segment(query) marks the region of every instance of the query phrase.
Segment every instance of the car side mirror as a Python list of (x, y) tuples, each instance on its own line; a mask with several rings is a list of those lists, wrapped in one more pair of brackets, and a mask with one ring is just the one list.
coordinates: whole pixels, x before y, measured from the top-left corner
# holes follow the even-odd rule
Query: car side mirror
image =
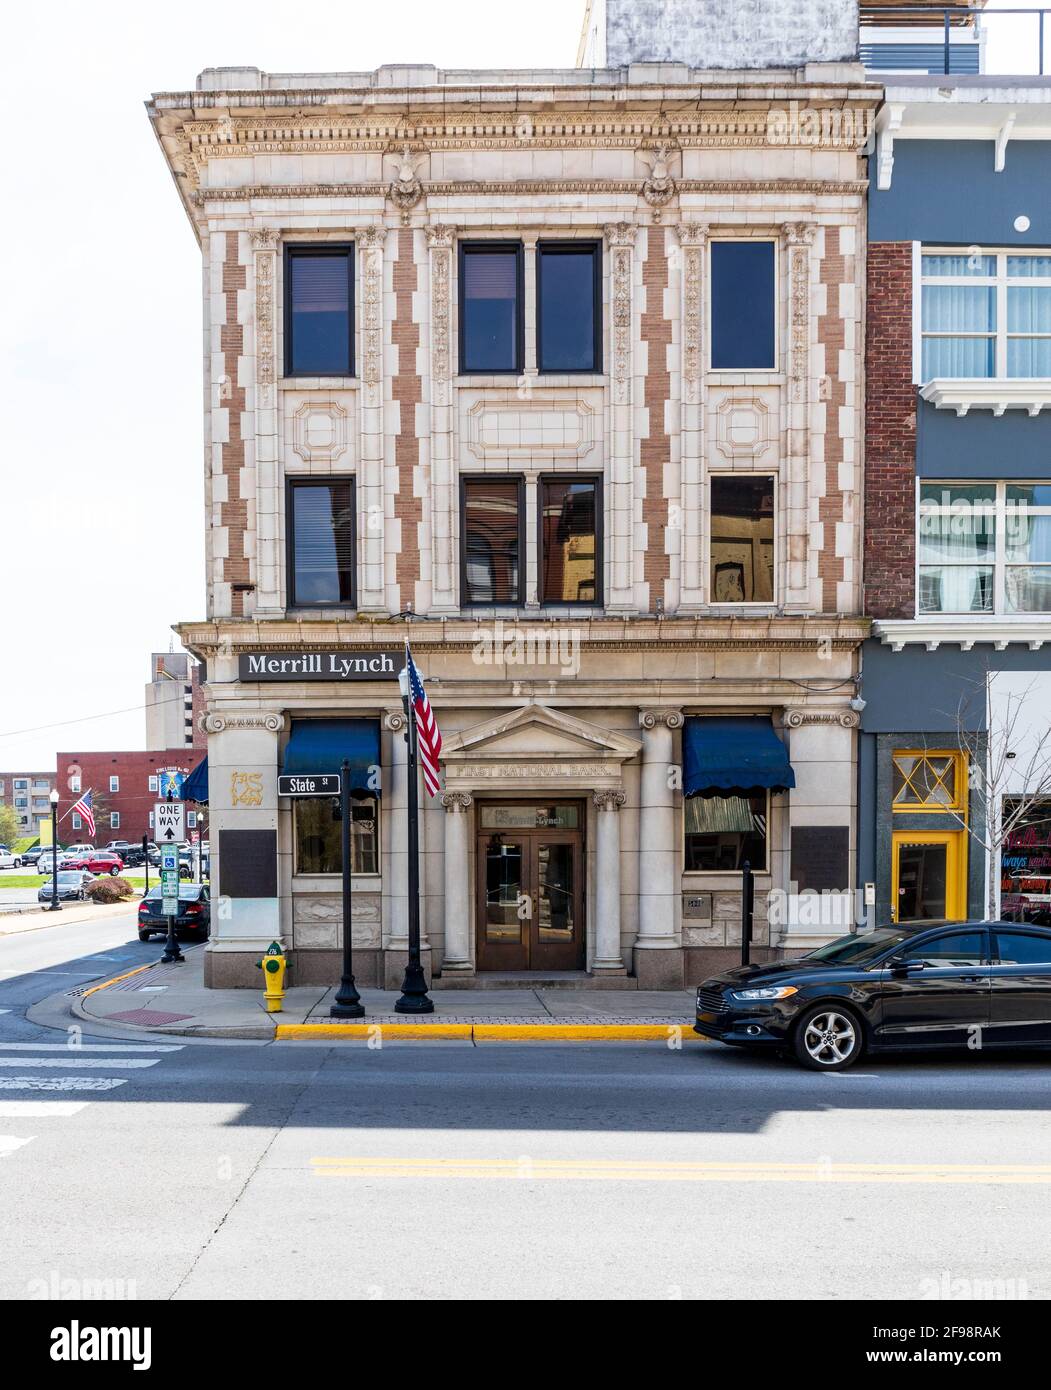
[(912, 971), (923, 970), (926, 966), (926, 962), (922, 960), (910, 960), (899, 957), (895, 957), (888, 963), (893, 973), (906, 974)]

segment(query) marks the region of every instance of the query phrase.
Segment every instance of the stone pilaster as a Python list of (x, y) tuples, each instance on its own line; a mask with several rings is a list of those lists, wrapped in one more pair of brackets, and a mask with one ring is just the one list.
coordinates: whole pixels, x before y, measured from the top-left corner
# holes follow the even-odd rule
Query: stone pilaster
[(451, 324), (455, 227), (434, 224), (426, 229), (429, 257), (430, 303), (430, 472), (432, 583), (431, 613), (457, 613), (459, 604), (457, 585), (457, 542), (458, 512), (454, 450), (453, 375)]
[(407, 950), (408, 926), (408, 898), (405, 818), (407, 802), (408, 751), (404, 735), (406, 724), (404, 711), (397, 709), (386, 712), (382, 722), (385, 766), (382, 809), (384, 858), (382, 884), (383, 921), (382, 926), (382, 941), (385, 949)]
[(255, 420), (254, 445), (256, 480), (256, 514), (257, 520), (255, 618), (277, 618), (283, 615), (284, 599), (281, 584), (281, 479), (276, 381), (278, 373), (275, 358), (275, 302), (279, 232), (273, 228), (258, 228), (250, 234), (254, 256), (254, 392)]
[(360, 569), (359, 612), (386, 613), (384, 468), (385, 464), (383, 315), (384, 251), (386, 232), (383, 227), (366, 227), (357, 232), (359, 349), (357, 372), (359, 382), (361, 443), (359, 458), (357, 509), (359, 513)]
[(621, 222), (605, 227), (610, 263), (610, 332), (608, 374), (610, 383), (608, 494), (608, 540), (607, 613), (631, 613), (637, 610), (633, 577), (635, 475), (633, 389), (635, 322), (635, 224)]
[(680, 495), (678, 523), (680, 534), (680, 572), (678, 612), (700, 611), (705, 603), (704, 535), (702, 518), (707, 515), (704, 496), (704, 418), (703, 395), (705, 346), (704, 341), (705, 256), (709, 227), (704, 223), (683, 222), (678, 225), (680, 292)]
[(590, 970), (595, 974), (626, 974), (621, 947), (621, 859), (620, 810), (626, 799), (624, 791), (605, 789), (594, 792), (592, 800), (597, 812), (596, 894), (595, 903), (596, 920), (593, 957)]
[(784, 409), (786, 428), (786, 453), (781, 473), (785, 565), (783, 575), (785, 611), (793, 613), (812, 610), (810, 577), (811, 555), (810, 447), (811, 371), (811, 260), (816, 228), (812, 223), (793, 222), (784, 225), (788, 268), (788, 344), (784, 373), (786, 381)]
[(445, 891), (445, 936), (442, 974), (474, 974), (474, 964), (471, 937), (469, 831), (470, 809), (474, 799), (468, 792), (454, 791), (443, 793), (441, 798), (445, 811), (444, 879)]
[[(668, 988), (681, 984), (683, 967), (680, 948), (678, 866), (674, 780), (674, 731), (684, 724), (682, 712), (671, 709), (644, 709), (638, 714), (643, 737), (640, 795), (639, 904), (639, 929), (634, 952), (635, 973), (641, 988)], [(670, 953), (662, 960), (660, 952)]]

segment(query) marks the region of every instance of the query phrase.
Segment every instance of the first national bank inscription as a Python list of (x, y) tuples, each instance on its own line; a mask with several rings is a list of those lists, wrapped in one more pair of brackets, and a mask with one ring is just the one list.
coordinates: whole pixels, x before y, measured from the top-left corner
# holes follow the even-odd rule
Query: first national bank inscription
[(342, 652), (338, 651), (307, 651), (292, 655), (272, 652), (239, 653), (239, 677), (240, 681), (357, 681), (396, 680), (404, 662), (404, 654), (398, 651)]

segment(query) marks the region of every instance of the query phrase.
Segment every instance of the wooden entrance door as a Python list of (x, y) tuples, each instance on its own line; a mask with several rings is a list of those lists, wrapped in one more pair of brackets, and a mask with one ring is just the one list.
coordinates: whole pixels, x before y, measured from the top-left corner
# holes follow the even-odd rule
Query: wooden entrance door
[(477, 968), (488, 971), (569, 970), (584, 968), (585, 955), (582, 830), (524, 826), (481, 830), (477, 843), (478, 909)]

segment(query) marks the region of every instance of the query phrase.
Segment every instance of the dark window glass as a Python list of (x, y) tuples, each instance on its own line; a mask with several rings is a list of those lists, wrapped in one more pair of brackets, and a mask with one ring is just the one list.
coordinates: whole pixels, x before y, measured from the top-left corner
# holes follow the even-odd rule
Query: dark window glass
[(713, 476), (711, 483), (710, 601), (714, 603), (771, 603), (774, 595), (774, 480), (770, 475)]
[(711, 302), (712, 368), (717, 369), (773, 369), (775, 365), (775, 247), (771, 241), (714, 241), (711, 246)]
[(755, 872), (766, 869), (767, 799), (765, 792), (748, 797), (736, 796), (696, 796), (685, 799), (685, 869), (710, 872), (736, 870), (747, 860)]
[[(300, 874), (336, 874), (342, 872), (341, 819), (339, 798), (296, 798), (294, 810), (296, 849), (295, 871)], [(354, 874), (378, 874), (378, 801), (373, 798), (352, 798), (351, 803), (351, 867)]]
[(519, 479), (475, 478), (463, 481), (464, 602), (474, 604), (512, 605), (520, 603), (520, 569), (521, 493)]
[(288, 251), (286, 270), (288, 284), (286, 333), (288, 337), (287, 370), (290, 375), (352, 375), (352, 251), (348, 248), (303, 249), (291, 247)]
[(996, 936), (999, 950), (1000, 964), (1051, 964), (1051, 938), (1042, 937), (1034, 934), (997, 932)]
[(594, 371), (600, 370), (598, 323), (600, 314), (598, 269), (599, 263), (598, 248), (593, 244), (541, 244), (538, 257), (538, 348), (539, 370), (544, 373)]
[(598, 485), (596, 480), (540, 479), (541, 565), (541, 602), (549, 604), (562, 603), (598, 604)]
[(355, 530), (353, 484), (351, 480), (336, 480), (323, 483), (294, 482), (290, 487), (291, 533), (290, 552), (292, 576), (290, 601), (293, 606), (354, 605)]
[(922, 961), (932, 966), (947, 966), (980, 964), (985, 961), (985, 940), (982, 932), (968, 932), (941, 936), (906, 948), (900, 952), (898, 958), (909, 961)]
[(462, 248), (461, 267), (461, 366), (465, 373), (514, 372), (519, 370), (521, 326), (520, 288), (521, 278), (521, 250), (519, 246), (493, 245), (466, 245)]

